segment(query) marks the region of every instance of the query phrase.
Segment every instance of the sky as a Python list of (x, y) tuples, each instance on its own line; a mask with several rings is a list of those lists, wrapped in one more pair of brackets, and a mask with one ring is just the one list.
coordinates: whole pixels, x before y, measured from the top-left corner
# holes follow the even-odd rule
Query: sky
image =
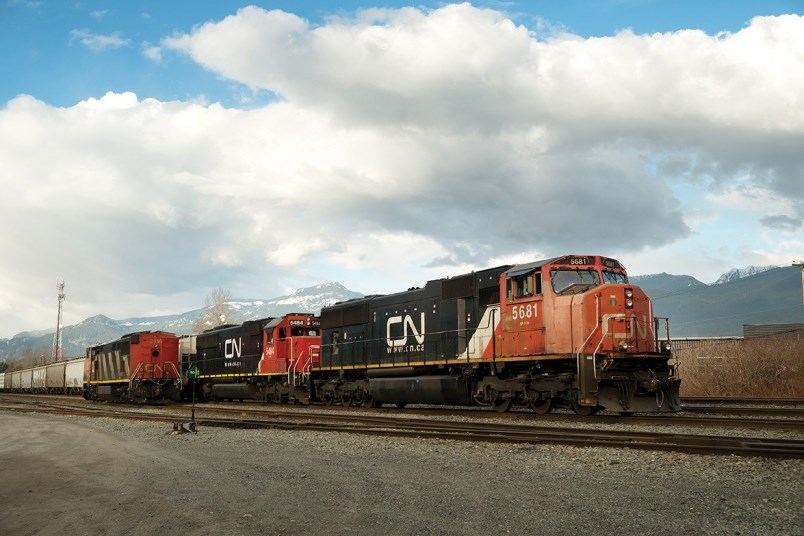
[(144, 1), (137, 2), (0, 0), (0, 338), (56, 326), (58, 280), (65, 280), (64, 326), (100, 313), (118, 319), (183, 312), (201, 307), (216, 287), (242, 298), (270, 298), (332, 280), (364, 294), (390, 293), (473, 270), (576, 253), (617, 257), (634, 276), (657, 273), (686, 274), (708, 284), (733, 267), (781, 265), (804, 260), (804, 1), (715, 1), (628, 0), (427, 2), (363, 1), (318, 2)]

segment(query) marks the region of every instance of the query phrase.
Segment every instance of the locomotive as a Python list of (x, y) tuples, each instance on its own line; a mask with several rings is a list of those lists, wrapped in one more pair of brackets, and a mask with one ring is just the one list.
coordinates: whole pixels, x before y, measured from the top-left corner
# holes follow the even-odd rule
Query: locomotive
[(620, 413), (680, 410), (678, 367), (672, 358), (668, 318), (653, 318), (651, 300), (639, 287), (629, 284), (625, 268), (615, 259), (589, 255), (570, 255), (520, 265), (495, 267), (451, 278), (430, 281), (423, 287), (389, 295), (368, 296), (321, 309), (322, 339), (320, 365), (314, 372), (312, 392), (325, 403), (422, 404), (488, 405), (503, 413), (513, 405), (527, 405), (537, 413), (547, 413), (554, 405), (568, 406), (582, 416), (602, 409)]
[(87, 348), (84, 367), (83, 397), (88, 400), (99, 400), (119, 402), (148, 403), (166, 403), (180, 400), (182, 393), (182, 375), (179, 369), (179, 338), (171, 333), (150, 331), (128, 334), (115, 341)]
[(180, 342), (182, 367), (186, 372), (187, 384), (192, 390), (189, 396), (201, 400), (237, 400), (250, 399), (270, 402), (307, 401), (311, 398), (309, 388), (312, 371), (319, 365), (320, 345), (320, 320), (311, 313), (291, 313), (277, 318), (267, 318), (248, 321), (240, 325), (227, 325), (205, 331), (201, 334), (183, 337)]

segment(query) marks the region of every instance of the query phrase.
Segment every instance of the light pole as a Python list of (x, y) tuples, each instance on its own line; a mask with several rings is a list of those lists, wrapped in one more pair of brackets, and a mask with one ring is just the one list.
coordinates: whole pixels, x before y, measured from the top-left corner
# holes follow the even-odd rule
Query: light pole
[(792, 266), (797, 266), (801, 268), (802, 278), (802, 290), (803, 308), (804, 306), (804, 261), (793, 262)]

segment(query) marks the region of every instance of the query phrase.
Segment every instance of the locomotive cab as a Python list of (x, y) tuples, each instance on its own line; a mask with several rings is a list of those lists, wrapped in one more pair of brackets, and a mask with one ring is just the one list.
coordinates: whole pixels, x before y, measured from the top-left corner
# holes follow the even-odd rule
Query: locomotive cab
[[(571, 389), (557, 395), (560, 387), (531, 396), (536, 401), (567, 397), (577, 413), (586, 414), (600, 408), (621, 412), (650, 411), (674, 411), (680, 407), (675, 366), (670, 364), (669, 327), (667, 320), (654, 318), (650, 298), (638, 287), (630, 284), (625, 269), (615, 259), (593, 256), (568, 256), (510, 268), (501, 279), (501, 328), (498, 333), (498, 357), (504, 359), (519, 356), (538, 356), (539, 368), (571, 378)], [(664, 337), (659, 341), (658, 332), (663, 321)]]
[(320, 361), (321, 328), (320, 319), (311, 314), (289, 314), (283, 317), (276, 318), (264, 327), (264, 349), (262, 358), (259, 365), (259, 372), (267, 374), (288, 374), (290, 378), (296, 374), (309, 373), (310, 369), (319, 365)]

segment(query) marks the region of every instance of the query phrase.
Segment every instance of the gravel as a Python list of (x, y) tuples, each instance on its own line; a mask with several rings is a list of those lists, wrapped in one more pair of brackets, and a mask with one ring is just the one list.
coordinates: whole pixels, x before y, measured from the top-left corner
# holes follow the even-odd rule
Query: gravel
[(232, 535), (261, 534), (375, 535), (466, 534), (751, 534), (804, 535), (804, 460), (782, 460), (728, 456), (704, 456), (620, 449), (474, 443), (453, 441), (369, 437), (349, 434), (272, 430), (237, 430), (200, 427), (198, 434), (172, 434), (169, 425), (110, 419), (0, 413), (2, 473), (0, 523), (3, 534), (61, 534), (66, 533), (145, 534), (164, 533)]

